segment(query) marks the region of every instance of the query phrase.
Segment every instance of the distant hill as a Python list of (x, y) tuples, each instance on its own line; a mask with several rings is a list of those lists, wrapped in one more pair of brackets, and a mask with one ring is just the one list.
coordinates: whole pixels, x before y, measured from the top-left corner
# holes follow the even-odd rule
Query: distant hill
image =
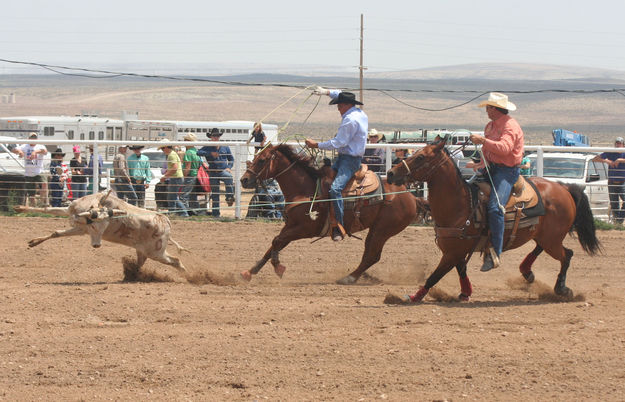
[(576, 66), (528, 64), (518, 63), (478, 63), (476, 64), (468, 64), (427, 68), (412, 70), (372, 73), (367, 73), (366, 77), (382, 79), (412, 79), (427, 80), (450, 79), (478, 79), (501, 80), (569, 80), (599, 81), (603, 83), (621, 81), (625, 81), (625, 71), (593, 68)]

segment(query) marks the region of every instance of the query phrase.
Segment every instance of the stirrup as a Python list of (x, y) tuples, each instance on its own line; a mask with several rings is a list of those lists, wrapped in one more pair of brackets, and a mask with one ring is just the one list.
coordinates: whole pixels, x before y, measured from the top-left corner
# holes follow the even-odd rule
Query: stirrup
[(340, 241), (344, 239), (346, 235), (346, 231), (340, 223), (337, 223), (336, 225), (332, 227), (332, 229), (331, 236), (333, 241)]

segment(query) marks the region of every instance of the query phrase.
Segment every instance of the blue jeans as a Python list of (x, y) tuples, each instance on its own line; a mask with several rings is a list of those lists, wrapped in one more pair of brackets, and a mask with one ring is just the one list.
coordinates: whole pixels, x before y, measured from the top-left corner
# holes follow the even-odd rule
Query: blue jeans
[(520, 174), (520, 167), (495, 166), (491, 165), (489, 170), (493, 185), (487, 207), (489, 226), (491, 233), (491, 242), (494, 249), (498, 256), (501, 254), (503, 246), (503, 239), (505, 226), (504, 219), (504, 213), (499, 207), (500, 203), (504, 208), (510, 197), (513, 185), (517, 180)]
[(87, 187), (87, 183), (86, 182), (82, 183), (72, 182), (71, 185), (73, 200), (76, 200), (83, 197), (88, 194), (87, 193), (86, 191)]
[(181, 200), (187, 209), (189, 209), (195, 213), (199, 212), (199, 204), (197, 200), (197, 193), (195, 190), (197, 179), (196, 177), (186, 177), (183, 184), (182, 191), (180, 195)]
[(118, 198), (123, 200), (123, 199), (127, 198), (127, 202), (135, 206), (137, 202), (137, 197), (135, 193), (134, 189), (130, 183), (116, 181), (116, 182), (113, 186)]
[(141, 179), (138, 183), (136, 179), (131, 179), (133, 188), (136, 196), (137, 198), (137, 206), (144, 208), (145, 206), (145, 191), (146, 193), (145, 183)]
[(52, 181), (49, 183), (50, 197), (50, 205), (53, 207), (60, 207), (62, 203), (64, 184), (58, 181)]
[(352, 156), (345, 154), (340, 154), (338, 158), (333, 165), (333, 169), (337, 171), (336, 176), (330, 188), (329, 193), (333, 203), (335, 216), (337, 222), (343, 225), (344, 206), (342, 196), (342, 191), (355, 172), (359, 170), (361, 165), (361, 157), (357, 156)]
[(168, 202), (168, 208), (171, 212), (178, 211), (178, 214), (182, 216), (188, 216), (185, 206), (178, 196), (182, 188), (183, 182), (183, 178), (169, 178), (167, 190), (168, 192), (167, 196)]
[[(609, 182), (608, 189), (611, 209), (615, 223), (622, 224), (624, 220), (625, 216), (625, 184), (610, 184)], [(623, 201), (621, 204), (621, 200)]]
[(216, 217), (220, 217), (220, 203), (219, 199), (220, 193), (220, 180), (224, 183), (226, 190), (226, 200), (234, 199), (234, 191), (233, 178), (232, 174), (226, 171), (215, 171), (213, 170), (209, 172), (210, 177), (211, 195), (212, 212), (212, 216)]

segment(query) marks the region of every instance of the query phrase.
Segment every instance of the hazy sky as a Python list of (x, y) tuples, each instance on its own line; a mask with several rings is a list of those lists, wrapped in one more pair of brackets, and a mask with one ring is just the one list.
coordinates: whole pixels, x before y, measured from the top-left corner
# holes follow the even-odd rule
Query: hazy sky
[[(359, 60), (360, 13), (364, 14), (364, 63), (371, 72), (403, 70), (450, 65), (489, 62), (514, 62), (575, 65), (625, 70), (625, 21), (625, 1), (530, 0), (516, 1), (445, 0), (431, 1), (297, 1), (238, 1), (140, 0), (78, 1), (22, 0), (3, 3), (3, 22), (1, 27), (0, 58), (45, 63), (106, 68), (123, 65), (144, 66), (156, 74), (166, 64), (184, 70), (189, 64), (206, 63), (221, 67), (290, 66), (301, 68), (337, 68), (356, 71)], [(0, 72), (11, 72), (22, 68), (0, 62)]]

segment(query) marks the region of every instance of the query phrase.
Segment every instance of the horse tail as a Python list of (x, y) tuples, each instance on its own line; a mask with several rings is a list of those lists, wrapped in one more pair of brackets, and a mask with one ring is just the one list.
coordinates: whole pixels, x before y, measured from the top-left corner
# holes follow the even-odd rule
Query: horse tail
[(582, 186), (575, 184), (566, 185), (567, 189), (573, 198), (576, 206), (576, 213), (574, 222), (569, 232), (570, 234), (574, 229), (577, 234), (578, 239), (584, 251), (591, 255), (595, 255), (602, 250), (601, 244), (596, 236), (596, 229), (592, 212), (588, 198)]

